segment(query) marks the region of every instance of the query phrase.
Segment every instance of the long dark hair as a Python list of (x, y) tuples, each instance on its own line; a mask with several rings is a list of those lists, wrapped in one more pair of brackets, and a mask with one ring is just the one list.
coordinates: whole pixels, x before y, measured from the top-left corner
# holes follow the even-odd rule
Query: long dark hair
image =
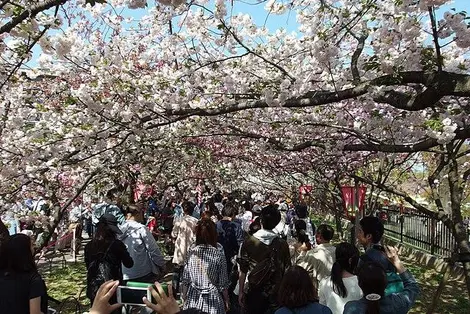
[(359, 250), (353, 245), (349, 243), (343, 242), (336, 246), (335, 255), (335, 262), (333, 265), (331, 272), (331, 278), (333, 285), (333, 291), (343, 298), (347, 297), (348, 293), (342, 279), (342, 272), (346, 271), (354, 275), (354, 271), (359, 259)]
[(304, 306), (309, 303), (318, 301), (312, 280), (306, 270), (299, 266), (295, 265), (290, 267), (284, 275), (278, 293), (278, 300), (280, 307), (284, 306), (288, 308), (295, 308)]
[(311, 245), (310, 241), (306, 232), (307, 226), (305, 221), (301, 220), (296, 220), (294, 224), (294, 229), (296, 230), (293, 230), (294, 236), (300, 244), (305, 244), (309, 250), (311, 249)]
[(249, 226), (249, 234), (252, 235), (261, 229), (261, 221), (259, 216), (253, 220)]
[(379, 300), (370, 300), (366, 297), (371, 294), (377, 294), (383, 297), (387, 283), (386, 273), (383, 267), (379, 264), (375, 262), (367, 262), (360, 268), (358, 276), (358, 282), (359, 286), (362, 290), (367, 302), (366, 314), (380, 314), (380, 304)]
[(103, 222), (100, 221), (96, 226), (96, 232), (92, 241), (91, 240), (91, 245), (96, 248), (99, 249), (106, 250), (109, 245), (116, 239), (116, 235), (110, 228), (107, 223)]
[(12, 236), (3, 244), (2, 253), (0, 256), (0, 269), (8, 272), (19, 273), (26, 273), (33, 272), (37, 271), (32, 251), (31, 250), (32, 241), (30, 237), (24, 234), (16, 234)]

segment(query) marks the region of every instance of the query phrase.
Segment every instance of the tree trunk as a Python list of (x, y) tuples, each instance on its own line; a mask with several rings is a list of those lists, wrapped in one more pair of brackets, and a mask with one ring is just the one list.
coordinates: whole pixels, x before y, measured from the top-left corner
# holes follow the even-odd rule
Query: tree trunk
[(54, 218), (52, 224), (48, 226), (48, 233), (44, 238), (42, 242), (40, 247), (36, 249), (36, 253), (40, 252), (49, 242), (52, 236), (54, 231), (62, 220), (64, 216), (66, 211), (69, 207), (81, 193), (82, 193), (98, 172), (96, 171), (88, 176), (85, 181), (82, 185), (77, 191), (75, 195), (65, 203), (63, 207), (60, 206), (60, 203), (55, 194), (52, 195), (51, 199), (54, 210)]
[(458, 246), (459, 256), (462, 261), (464, 272), (465, 279), (467, 291), (470, 298), (470, 259), (469, 261), (470, 253), (470, 249), (467, 232), (462, 222), (461, 212), (459, 210), (460, 222), (456, 221), (459, 219), (454, 219), (455, 237)]
[(470, 297), (470, 248), (468, 239), (468, 235), (463, 223), (463, 219), (461, 209), (462, 198), (465, 182), (461, 181), (458, 170), (459, 170), (458, 164), (456, 158), (456, 152), (452, 144), (448, 144), (447, 148), (449, 156), (449, 166), (448, 177), (452, 215), (452, 229), (457, 245), (459, 256), (459, 260), (462, 260), (468, 296)]
[(427, 314), (431, 314), (434, 313), (440, 299), (443, 291), (448, 280), (450, 276), (451, 270), (454, 265), (453, 262), (448, 262), (450, 263), (445, 264), (443, 271), (442, 269), (443, 276), (441, 280), (434, 296), (433, 299), (432, 303), (427, 312)]

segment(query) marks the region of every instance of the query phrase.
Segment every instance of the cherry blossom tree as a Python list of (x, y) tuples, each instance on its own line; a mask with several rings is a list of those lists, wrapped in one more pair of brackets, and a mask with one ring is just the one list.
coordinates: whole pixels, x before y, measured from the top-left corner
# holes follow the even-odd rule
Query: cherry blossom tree
[[(249, 12), (232, 14), (239, 2), (194, 0), (189, 2), (164, 0), (159, 2), (138, 0), (26, 1), (0, 1), (1, 101), (0, 184), (6, 197), (12, 195), (26, 185), (51, 182), (65, 171), (105, 181), (108, 175), (138, 166), (139, 176), (160, 181), (162, 186), (169, 181), (177, 182), (189, 176), (198, 179), (215, 177), (221, 184), (245, 182), (257, 177), (269, 180), (290, 176), (293, 181), (303, 175), (326, 181), (332, 180), (340, 174), (352, 173), (381, 153), (393, 154), (429, 151), (444, 158), (451, 194), (452, 217), (448, 217), (439, 209), (436, 215), (451, 227), (462, 255), (470, 253), (468, 239), (463, 236), (461, 191), (468, 180), (468, 170), (458, 161), (462, 144), (470, 135), (469, 117), (470, 75), (470, 33), (465, 12), (448, 11), (441, 16), (437, 11), (448, 0), (339, 0), (268, 1), (254, 4), (265, 9), (266, 15), (296, 18), (295, 32), (258, 25)], [(28, 63), (37, 44), (42, 52), (34, 68)], [(467, 285), (470, 294), (470, 262), (465, 262)], [(128, 12), (145, 8), (145, 15), (138, 19)], [(414, 203), (419, 210), (429, 210)]]

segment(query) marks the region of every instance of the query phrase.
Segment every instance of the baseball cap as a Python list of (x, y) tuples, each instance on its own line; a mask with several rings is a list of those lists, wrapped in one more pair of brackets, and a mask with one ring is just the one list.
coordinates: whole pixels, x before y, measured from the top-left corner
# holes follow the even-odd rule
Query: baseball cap
[(119, 228), (118, 226), (118, 222), (115, 216), (111, 214), (103, 214), (99, 219), (100, 222), (107, 224), (110, 229), (116, 234), (122, 234), (122, 232)]

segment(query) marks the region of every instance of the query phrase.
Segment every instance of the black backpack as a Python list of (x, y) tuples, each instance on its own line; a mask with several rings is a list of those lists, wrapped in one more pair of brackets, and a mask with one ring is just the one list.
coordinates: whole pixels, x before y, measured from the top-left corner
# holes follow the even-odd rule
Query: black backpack
[(103, 252), (99, 253), (99, 257), (93, 260), (90, 264), (87, 270), (87, 297), (93, 301), (99, 288), (104, 282), (115, 279), (113, 276), (113, 267), (107, 258), (110, 249), (114, 242), (114, 240), (103, 254)]
[(281, 268), (281, 263), (278, 254), (281, 245), (280, 239), (276, 237), (269, 246), (270, 250), (269, 255), (264, 259), (256, 264), (255, 266), (248, 276), (249, 290), (266, 291), (269, 295), (268, 289), (275, 289), (275, 281), (276, 275), (280, 275), (282, 278), (283, 271)]
[(239, 247), (236, 235), (236, 227), (235, 223), (228, 221), (220, 221), (221, 228), (217, 228), (218, 236), (218, 241), (222, 246), (224, 248), (224, 252), (227, 260), (230, 260), (234, 256), (238, 254)]

